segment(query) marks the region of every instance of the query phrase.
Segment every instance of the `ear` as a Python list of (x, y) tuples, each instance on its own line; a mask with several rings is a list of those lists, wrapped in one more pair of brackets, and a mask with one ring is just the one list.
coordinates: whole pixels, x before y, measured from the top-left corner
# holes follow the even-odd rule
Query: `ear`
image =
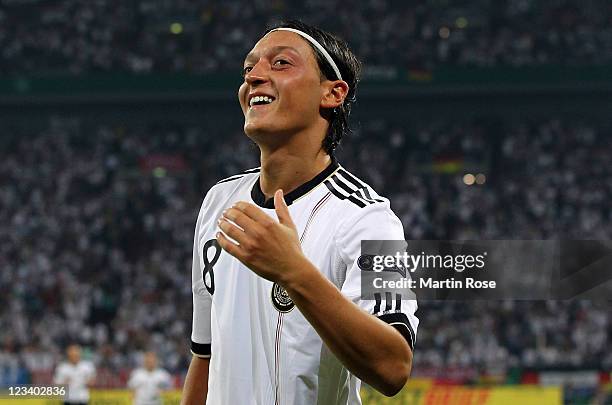
[(322, 108), (329, 108), (329, 109), (337, 107), (341, 105), (348, 94), (349, 88), (348, 84), (344, 81), (341, 80), (331, 81), (328, 80), (321, 83), (322, 89), (322, 94), (320, 106)]

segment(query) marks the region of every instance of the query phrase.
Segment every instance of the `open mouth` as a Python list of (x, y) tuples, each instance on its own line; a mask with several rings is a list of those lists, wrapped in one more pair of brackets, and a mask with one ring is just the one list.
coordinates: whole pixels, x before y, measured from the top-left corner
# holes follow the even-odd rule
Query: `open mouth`
[(275, 101), (275, 98), (270, 96), (253, 96), (249, 101), (249, 108), (257, 108), (268, 105), (269, 104)]

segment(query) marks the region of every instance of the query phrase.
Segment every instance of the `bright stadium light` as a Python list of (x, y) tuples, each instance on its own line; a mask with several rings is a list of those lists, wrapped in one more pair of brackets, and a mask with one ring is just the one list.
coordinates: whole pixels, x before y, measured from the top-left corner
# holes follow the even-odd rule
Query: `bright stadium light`
[(165, 168), (161, 167), (156, 167), (152, 172), (154, 176), (158, 178), (162, 178), (166, 176), (167, 172)]
[(468, 20), (464, 17), (458, 17), (455, 22), (455, 24), (457, 28), (462, 29), (466, 28), (468, 24)]
[(469, 186), (473, 185), (475, 181), (475, 176), (472, 174), (468, 173), (463, 176), (463, 183)]
[(478, 185), (483, 185), (486, 181), (486, 177), (484, 174), (480, 173), (475, 176), (475, 180)]
[(443, 39), (448, 39), (450, 35), (450, 30), (449, 28), (444, 26), (439, 29), (439, 36)]
[(173, 34), (177, 35), (182, 33), (183, 31), (183, 26), (181, 23), (175, 22), (170, 25), (170, 32)]

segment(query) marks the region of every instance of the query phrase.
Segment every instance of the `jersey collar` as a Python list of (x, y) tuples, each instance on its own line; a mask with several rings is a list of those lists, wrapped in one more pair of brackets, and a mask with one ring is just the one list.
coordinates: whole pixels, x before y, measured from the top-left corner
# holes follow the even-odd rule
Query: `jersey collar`
[[(339, 165), (334, 156), (331, 156), (331, 161), (330, 165), (312, 179), (298, 187), (284, 196), (287, 205), (291, 205), (294, 201), (308, 193), (320, 184), (339, 167)], [(266, 200), (265, 196), (261, 189), (259, 177), (251, 189), (251, 198), (257, 205), (263, 208), (274, 209), (274, 199), (272, 198)]]

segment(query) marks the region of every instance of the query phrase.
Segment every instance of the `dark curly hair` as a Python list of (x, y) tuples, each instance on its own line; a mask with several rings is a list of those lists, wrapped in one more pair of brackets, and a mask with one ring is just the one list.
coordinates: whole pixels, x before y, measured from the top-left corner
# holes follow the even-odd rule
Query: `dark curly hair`
[[(344, 136), (351, 132), (349, 125), (349, 117), (352, 107), (356, 100), (356, 89), (360, 80), (361, 68), (361, 63), (345, 41), (330, 33), (304, 23), (298, 20), (289, 20), (281, 22), (267, 29), (264, 35), (276, 28), (291, 28), (299, 30), (309, 35), (318, 41), (328, 52), (336, 64), (344, 81), (349, 85), (348, 93), (342, 105), (328, 111), (324, 114), (330, 123), (321, 147), (331, 156)], [(337, 80), (334, 70), (324, 57), (311, 43), (307, 41), (315, 54), (321, 74), (328, 80)]]

